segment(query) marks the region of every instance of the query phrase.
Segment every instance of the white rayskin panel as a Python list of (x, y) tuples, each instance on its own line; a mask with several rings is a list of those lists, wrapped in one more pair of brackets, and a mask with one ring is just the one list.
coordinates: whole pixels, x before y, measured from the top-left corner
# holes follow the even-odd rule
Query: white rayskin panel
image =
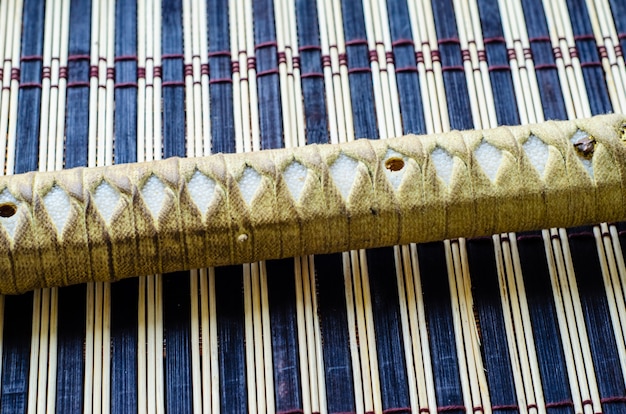
[(71, 206), (69, 197), (64, 190), (56, 185), (54, 185), (43, 198), (43, 203), (49, 215), (59, 234), (62, 234), (64, 228), (70, 215)]
[(187, 184), (187, 188), (192, 199), (202, 214), (206, 214), (208, 208), (214, 197), (216, 185), (215, 181), (200, 172), (201, 171), (196, 170)]
[(454, 160), (452, 156), (446, 151), (440, 147), (436, 147), (431, 153), (431, 160), (437, 172), (437, 174), (449, 187), (450, 183), (454, 165)]
[(157, 220), (164, 203), (165, 197), (166, 186), (159, 178), (152, 174), (146, 181), (140, 191), (143, 198), (154, 219)]
[(474, 151), (474, 155), (478, 163), (485, 173), (488, 176), (492, 183), (494, 182), (503, 157), (502, 151), (487, 142), (482, 140), (479, 146)]
[(523, 150), (533, 166), (537, 171), (542, 179), (544, 174), (547, 163), (549, 156), (549, 146), (544, 142), (534, 135), (530, 135), (526, 142), (522, 146)]
[(262, 177), (257, 171), (250, 167), (246, 167), (243, 172), (241, 177), (238, 182), (240, 191), (243, 198), (246, 203), (250, 205), (260, 186), (261, 181)]
[(329, 170), (331, 176), (336, 186), (339, 190), (343, 198), (347, 200), (351, 191), (356, 177), (355, 174), (357, 170), (358, 161), (342, 153), (341, 153), (335, 161), (335, 162), (330, 165)]
[(121, 196), (118, 190), (111, 186), (107, 181), (103, 180), (94, 191), (93, 196), (94, 203), (107, 224), (110, 224), (114, 212)]
[(300, 163), (296, 161), (294, 161), (285, 168), (283, 173), (283, 177), (292, 197), (295, 201), (299, 201), (301, 195), (305, 185), (308, 172), (307, 168)]

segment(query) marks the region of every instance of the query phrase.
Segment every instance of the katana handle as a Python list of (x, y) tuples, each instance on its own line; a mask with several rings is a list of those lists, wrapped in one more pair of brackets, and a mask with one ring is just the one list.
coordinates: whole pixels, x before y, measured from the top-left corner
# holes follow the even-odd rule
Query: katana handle
[(589, 119), (422, 136), (408, 136), (383, 140), (363, 140), (337, 145), (312, 145), (306, 147), (185, 159), (173, 158), (161, 161), (0, 177), (0, 293), (20, 293), (37, 288), (67, 285), (91, 281), (113, 281), (133, 276), (331, 252), (554, 227), (563, 227), (626, 219), (626, 147), (624, 141), (625, 115), (606, 115)]

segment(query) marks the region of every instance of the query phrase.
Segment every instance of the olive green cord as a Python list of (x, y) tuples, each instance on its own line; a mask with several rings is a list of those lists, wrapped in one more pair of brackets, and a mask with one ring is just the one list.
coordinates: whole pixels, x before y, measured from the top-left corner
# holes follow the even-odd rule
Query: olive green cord
[[(626, 219), (626, 151), (624, 128), (626, 116), (606, 115), (588, 119), (423, 136), (408, 136), (384, 140), (361, 140), (341, 145), (325, 145), (188, 159), (175, 158), (153, 162), (0, 177), (0, 293), (19, 293), (42, 287), (60, 286), (91, 281), (112, 281), (132, 276), (295, 256), (446, 239), (489, 235), (496, 233), (578, 225)], [(546, 164), (540, 166), (526, 152), (525, 146), (531, 138), (547, 151)], [(477, 153), (484, 150), (493, 155), (497, 170), (489, 174)], [(285, 170), (301, 171), (299, 191), (293, 193), (293, 178), (285, 178)], [(239, 189), (245, 175), (257, 188), (250, 193)], [(346, 177), (333, 176), (341, 163), (351, 168)], [(433, 156), (433, 151), (449, 161), (446, 173)], [(152, 191), (156, 201), (147, 201), (147, 192)]]

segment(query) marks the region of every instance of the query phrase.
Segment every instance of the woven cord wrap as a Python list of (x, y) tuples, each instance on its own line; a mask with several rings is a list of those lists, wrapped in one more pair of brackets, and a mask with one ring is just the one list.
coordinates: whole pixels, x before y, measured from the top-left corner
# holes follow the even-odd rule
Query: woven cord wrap
[[(568, 226), (626, 219), (626, 146), (621, 142), (626, 116), (608, 115), (590, 119), (424, 136), (409, 136), (381, 141), (362, 140), (340, 145), (327, 145), (190, 159), (174, 158), (157, 162), (88, 169), (83, 168), (47, 173), (32, 173), (0, 178), (0, 216), (0, 241), (0, 293), (19, 293), (38, 288), (94, 281), (111, 281), (133, 276), (310, 254), (483, 235), (504, 232)], [(479, 163), (475, 150), (486, 142), (501, 153), (496, 176), (492, 182)], [(549, 148), (543, 175), (538, 172), (523, 147), (532, 134)], [(332, 167), (340, 158), (353, 166), (353, 181), (346, 198), (333, 178)], [(306, 169), (298, 199), (285, 180), (285, 170), (297, 163)], [(453, 164), (449, 183), (442, 179), (431, 156), (434, 150), (445, 151)], [(596, 142), (592, 152), (583, 157), (570, 140), (580, 129)], [(248, 205), (238, 185), (244, 174), (251, 171), (260, 179)], [(207, 185), (205, 211), (200, 210), (188, 183), (195, 178)], [(149, 180), (161, 185), (156, 211), (145, 200)], [(97, 191), (108, 190), (110, 204), (98, 204)], [(586, 158), (591, 161), (593, 175), (582, 164)], [(50, 210), (57, 208), (63, 220), (54, 219)], [(395, 189), (390, 174), (400, 174)], [(61, 200), (60, 205), (53, 206), (50, 201)]]

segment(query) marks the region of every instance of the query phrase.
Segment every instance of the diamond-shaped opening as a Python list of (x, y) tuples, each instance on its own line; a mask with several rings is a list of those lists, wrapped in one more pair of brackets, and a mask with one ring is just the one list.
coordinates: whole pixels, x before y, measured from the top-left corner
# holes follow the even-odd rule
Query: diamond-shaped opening
[(495, 180), (499, 168), (502, 160), (502, 151), (494, 146), (483, 140), (479, 146), (475, 149), (474, 154), (477, 161), (480, 166), (492, 182)]
[(390, 182), (395, 190), (397, 190), (402, 182), (406, 170), (405, 166), (406, 162), (406, 158), (401, 154), (389, 148), (383, 160), (383, 164), (386, 177)]
[[(582, 152), (577, 151), (578, 158), (581, 162), (587, 171), (591, 178), (594, 178), (594, 173), (592, 159), (592, 152), (586, 157)], [(581, 130), (577, 130), (571, 137), (570, 142), (575, 145), (581, 142), (590, 138), (589, 134)]]
[(187, 187), (193, 201), (201, 212), (204, 214), (207, 210), (209, 205), (214, 197), (216, 185), (215, 181), (196, 170), (189, 181)]
[(331, 176), (344, 199), (347, 199), (352, 189), (356, 177), (356, 173), (358, 165), (358, 161), (354, 160), (353, 158), (349, 157), (342, 153), (329, 168), (329, 171)]
[(111, 186), (108, 182), (103, 180), (95, 189), (93, 198), (96, 206), (99, 212), (107, 224), (109, 225), (121, 196), (118, 190)]
[(17, 199), (5, 188), (0, 194), (0, 205), (14, 206), (15, 210), (12, 214), (6, 214), (0, 215), (0, 226), (1, 224), (12, 239), (14, 237), (18, 222), (19, 214), (17, 214), (17, 209), (19, 209), (19, 203)]
[(143, 198), (149, 210), (155, 219), (158, 218), (164, 203), (166, 196), (166, 186), (159, 178), (152, 174), (146, 181), (140, 191)]
[(70, 216), (71, 206), (69, 197), (65, 191), (56, 185), (55, 184), (43, 198), (43, 203), (49, 215), (59, 234), (63, 232), (65, 226)]
[(438, 176), (449, 186), (452, 174), (454, 165), (454, 160), (452, 156), (446, 151), (440, 147), (436, 147), (431, 154), (431, 160), (434, 166)]
[(534, 135), (530, 135), (526, 142), (522, 146), (528, 158), (535, 169), (536, 169), (540, 176), (544, 177), (543, 176), (547, 163), (549, 156), (549, 146), (537, 137)]
[(298, 201), (303, 191), (307, 176), (308, 172), (307, 168), (298, 162), (294, 161), (286, 167), (283, 173), (283, 177), (285, 181), (293, 199)]
[(242, 175), (238, 182), (241, 194), (245, 202), (249, 205), (253, 199), (261, 184), (262, 176), (256, 171), (250, 167), (246, 167), (244, 170)]

